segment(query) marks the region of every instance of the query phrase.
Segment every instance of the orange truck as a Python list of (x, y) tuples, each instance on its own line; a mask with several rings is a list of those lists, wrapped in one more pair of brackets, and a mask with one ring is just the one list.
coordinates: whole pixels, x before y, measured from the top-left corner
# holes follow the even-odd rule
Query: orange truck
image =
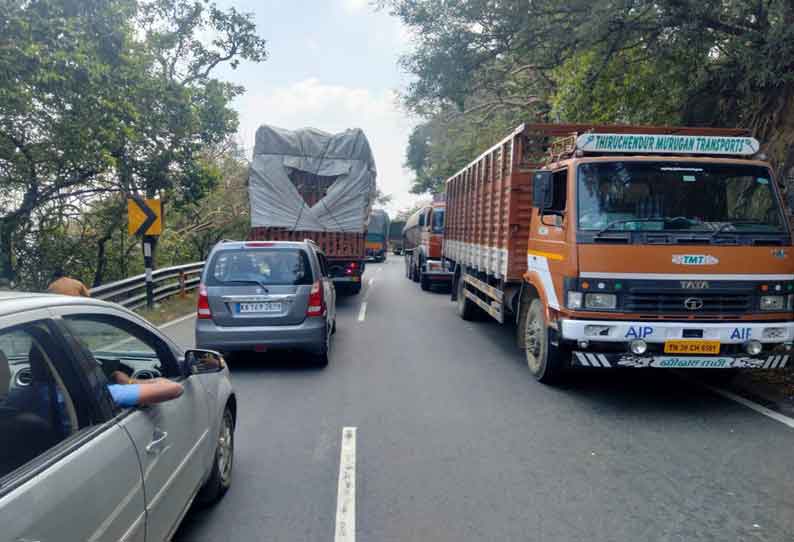
[(420, 209), (408, 218), (403, 229), (403, 246), (405, 262), (406, 276), (415, 282), (419, 282), (422, 290), (429, 291), (433, 285), (450, 285), (453, 275), (451, 271), (450, 262), (444, 259), (442, 253), (444, 238), (445, 212), (445, 204), (442, 198), (437, 198), (433, 203)]
[(778, 369), (788, 365), (794, 339), (794, 248), (779, 186), (757, 143), (745, 130), (674, 127), (523, 124), (446, 181), (447, 210), (444, 255), (454, 269), (453, 298), (464, 321), (486, 314), (501, 322), (515, 322), (518, 346), (523, 349), (530, 372), (541, 382), (555, 383), (568, 368), (641, 368), (711, 369), (727, 375), (737, 368)]

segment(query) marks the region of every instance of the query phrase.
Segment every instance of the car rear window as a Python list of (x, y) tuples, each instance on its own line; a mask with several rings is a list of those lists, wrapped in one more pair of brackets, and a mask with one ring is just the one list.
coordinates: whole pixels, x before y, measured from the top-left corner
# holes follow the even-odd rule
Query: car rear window
[(313, 276), (308, 256), (304, 250), (293, 248), (261, 248), (255, 249), (242, 248), (223, 250), (215, 254), (209, 265), (206, 281), (208, 285), (219, 285), (250, 282), (262, 285), (309, 285), (313, 283)]

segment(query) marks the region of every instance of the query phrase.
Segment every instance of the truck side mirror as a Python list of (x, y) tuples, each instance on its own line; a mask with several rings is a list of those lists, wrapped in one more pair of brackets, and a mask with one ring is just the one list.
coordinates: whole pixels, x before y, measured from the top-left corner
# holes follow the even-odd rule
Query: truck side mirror
[(541, 210), (552, 207), (553, 196), (552, 171), (538, 171), (534, 173), (533, 184), (532, 205)]
[(419, 221), (418, 223), (419, 227), (424, 227), (425, 225), (425, 213), (422, 213), (419, 217)]

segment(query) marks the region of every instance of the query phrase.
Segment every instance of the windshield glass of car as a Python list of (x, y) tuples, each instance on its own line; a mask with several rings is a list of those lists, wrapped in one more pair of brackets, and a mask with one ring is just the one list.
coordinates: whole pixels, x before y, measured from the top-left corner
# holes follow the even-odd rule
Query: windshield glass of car
[(208, 284), (217, 285), (233, 283), (248, 282), (266, 286), (271, 285), (309, 285), (313, 283), (312, 272), (308, 256), (304, 250), (293, 248), (267, 248), (256, 249), (244, 248), (218, 251), (209, 265)]
[(582, 164), (578, 169), (578, 222), (580, 230), (629, 230), (725, 232), (738, 233), (772, 233), (784, 231), (780, 207), (774, 192), (769, 170), (762, 167), (737, 164), (702, 164), (663, 162), (629, 162), (617, 161)]
[(432, 215), (432, 222), (431, 227), (433, 233), (443, 233), (444, 229), (444, 220), (445, 210), (441, 209), (434, 209)]

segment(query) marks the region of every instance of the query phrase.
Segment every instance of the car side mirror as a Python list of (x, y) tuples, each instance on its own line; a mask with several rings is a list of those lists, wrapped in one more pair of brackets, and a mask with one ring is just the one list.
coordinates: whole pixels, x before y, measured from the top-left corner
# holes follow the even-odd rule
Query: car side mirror
[(214, 373), (222, 371), (226, 366), (226, 362), (221, 354), (215, 351), (195, 349), (185, 351), (185, 364), (187, 369), (188, 375), (193, 375)]
[(542, 211), (543, 210), (552, 207), (553, 196), (552, 171), (536, 171), (533, 177), (533, 182), (532, 205)]

